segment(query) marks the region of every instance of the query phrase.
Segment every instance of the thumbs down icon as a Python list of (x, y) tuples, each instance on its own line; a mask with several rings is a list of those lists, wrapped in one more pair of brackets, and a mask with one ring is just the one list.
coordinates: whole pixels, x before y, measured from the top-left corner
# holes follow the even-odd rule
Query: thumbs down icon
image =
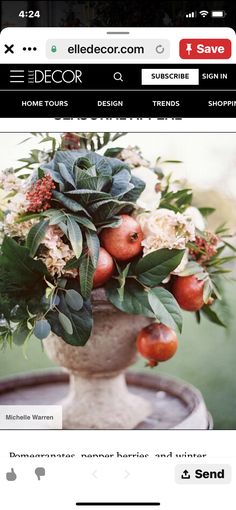
[(35, 469), (35, 473), (39, 481), (40, 481), (41, 477), (45, 476), (45, 468), (41, 467), (39, 467)]

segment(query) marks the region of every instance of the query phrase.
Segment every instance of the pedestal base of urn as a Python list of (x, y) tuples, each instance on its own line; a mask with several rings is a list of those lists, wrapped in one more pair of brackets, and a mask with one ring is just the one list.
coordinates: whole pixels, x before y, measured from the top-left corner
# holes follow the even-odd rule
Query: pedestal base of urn
[(125, 380), (124, 374), (120, 374), (114, 377), (93, 377), (87, 378), (74, 374), (70, 376), (70, 390), (68, 395), (63, 401), (58, 403), (63, 406), (63, 429), (133, 429), (150, 415), (152, 411), (150, 403), (143, 398), (129, 392)]

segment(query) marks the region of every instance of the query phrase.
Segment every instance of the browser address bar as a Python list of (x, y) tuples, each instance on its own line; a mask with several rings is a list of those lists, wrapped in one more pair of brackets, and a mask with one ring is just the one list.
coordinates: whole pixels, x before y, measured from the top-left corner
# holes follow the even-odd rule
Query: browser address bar
[(46, 50), (47, 58), (54, 60), (62, 59), (86, 61), (90, 60), (92, 61), (100, 59), (105, 60), (117, 60), (121, 61), (133, 59), (137, 60), (150, 59), (167, 59), (170, 55), (170, 42), (166, 39), (115, 39), (106, 40), (102, 39), (77, 39), (51, 39), (46, 41)]
[[(0, 62), (12, 64), (22, 63), (31, 64), (47, 62), (54, 63), (109, 63), (146, 63), (155, 64), (160, 63), (183, 64), (183, 59), (180, 54), (180, 41), (184, 46), (186, 39), (228, 39), (227, 43), (232, 45), (232, 55), (226, 58), (228, 62), (235, 62), (235, 33), (232, 29), (224, 27), (190, 27), (177, 27), (157, 28), (149, 27), (143, 28), (137, 27), (125, 28), (109, 27), (109, 31), (103, 27), (59, 27), (45, 28), (41, 27), (35, 28), (27, 27), (21, 28), (11, 27), (3, 30), (0, 34)], [(219, 59), (214, 58), (214, 63), (222, 63), (222, 54)], [(193, 62), (198, 64), (203, 61), (194, 57)], [(191, 54), (188, 58), (188, 63), (191, 62)], [(26, 49), (31, 47), (33, 52)], [(190, 50), (190, 46), (187, 47), (186, 51)]]

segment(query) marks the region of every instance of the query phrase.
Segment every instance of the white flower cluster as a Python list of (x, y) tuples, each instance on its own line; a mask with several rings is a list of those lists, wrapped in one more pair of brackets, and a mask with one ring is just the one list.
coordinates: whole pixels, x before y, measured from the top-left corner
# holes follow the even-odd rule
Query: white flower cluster
[(177, 274), (183, 271), (188, 262), (188, 250), (186, 246), (189, 241), (194, 241), (195, 237), (195, 227), (194, 223), (190, 217), (184, 214), (178, 213), (168, 209), (161, 208), (154, 211), (139, 214), (136, 218), (140, 225), (144, 236), (142, 243), (143, 247), (143, 254), (144, 256), (156, 250), (166, 248), (171, 250), (173, 249), (186, 250), (180, 265), (175, 269), (174, 273)]
[[(29, 203), (26, 198), (26, 193), (31, 184), (31, 180), (28, 179), (24, 180), (20, 179), (11, 169), (2, 172), (0, 179), (0, 208), (4, 216), (4, 220), (1, 225), (1, 233), (0, 237), (3, 238), (4, 234), (19, 237), (23, 239), (26, 238), (30, 229), (38, 219), (33, 219), (17, 223), (21, 214), (26, 214)], [(51, 274), (60, 276), (66, 274), (71, 277), (77, 276), (78, 272), (73, 269), (66, 271), (63, 269), (68, 261), (73, 258), (73, 252), (68, 244), (64, 243), (63, 238), (63, 233), (61, 229), (55, 226), (50, 226), (47, 230), (43, 244), (43, 248), (40, 257), (43, 261)]]
[(148, 161), (145, 160), (138, 151), (140, 150), (136, 147), (128, 146), (128, 147), (122, 150), (118, 156), (118, 158), (125, 162), (126, 163), (131, 167), (129, 168), (134, 168), (140, 166), (148, 167), (149, 165)]
[(142, 166), (138, 166), (132, 170), (132, 174), (136, 177), (140, 178), (145, 184), (145, 188), (138, 199), (136, 203), (137, 207), (147, 211), (156, 210), (160, 203), (161, 197), (161, 191), (159, 191), (159, 186), (161, 181), (158, 179), (156, 174), (150, 169), (146, 167)]
[(190, 218), (183, 214), (167, 209), (162, 208), (155, 211), (139, 214), (136, 218), (142, 229), (144, 237), (142, 244), (144, 248), (144, 255), (156, 250), (163, 248), (174, 249), (184, 249), (188, 241), (194, 241), (195, 237), (195, 228), (194, 224)]
[(15, 192), (19, 191), (22, 187), (23, 181), (16, 174), (13, 169), (10, 168), (5, 170), (1, 172), (0, 177), (0, 187), (3, 191), (8, 192)]
[[(44, 253), (40, 257), (43, 261), (52, 275), (56, 274), (59, 276), (66, 273), (63, 271), (66, 264), (69, 260), (73, 258), (73, 252), (68, 245), (63, 242), (62, 238), (64, 234), (60, 228), (56, 226), (49, 226), (44, 239), (43, 244), (46, 249)], [(76, 276), (78, 270), (74, 275), (72, 269), (70, 276)]]
[(26, 236), (34, 221), (29, 221), (21, 223), (17, 223), (19, 215), (25, 213), (27, 209), (28, 203), (26, 199), (25, 194), (28, 184), (28, 180), (21, 180), (10, 168), (1, 173), (0, 180), (0, 208), (5, 216), (2, 228), (4, 233), (16, 236), (22, 237)]

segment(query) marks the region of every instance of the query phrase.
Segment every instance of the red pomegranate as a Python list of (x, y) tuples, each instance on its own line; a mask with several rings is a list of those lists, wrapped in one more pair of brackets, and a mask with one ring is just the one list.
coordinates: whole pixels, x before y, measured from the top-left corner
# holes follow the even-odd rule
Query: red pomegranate
[(96, 288), (101, 286), (107, 282), (111, 277), (114, 272), (115, 268), (115, 265), (113, 260), (111, 256), (104, 248), (100, 247), (99, 256), (97, 265), (93, 278), (93, 288)]
[(137, 337), (136, 343), (138, 352), (144, 357), (148, 360), (148, 364), (151, 368), (155, 366), (160, 362), (166, 361), (173, 357), (176, 352), (178, 345), (178, 341), (176, 333), (169, 327), (161, 323), (153, 323), (140, 331)]
[(194, 274), (190, 276), (180, 277), (176, 277), (172, 287), (171, 291), (178, 303), (181, 308), (185, 310), (194, 312), (200, 310), (204, 305), (203, 293), (204, 289), (204, 280), (198, 280)]
[(104, 247), (116, 260), (121, 261), (128, 261), (138, 255), (142, 251), (142, 247), (141, 242), (143, 240), (143, 236), (142, 231), (140, 226), (136, 220), (127, 214), (123, 214), (119, 216), (122, 220), (121, 224), (116, 228), (106, 228), (102, 230), (101, 237), (101, 242)]

